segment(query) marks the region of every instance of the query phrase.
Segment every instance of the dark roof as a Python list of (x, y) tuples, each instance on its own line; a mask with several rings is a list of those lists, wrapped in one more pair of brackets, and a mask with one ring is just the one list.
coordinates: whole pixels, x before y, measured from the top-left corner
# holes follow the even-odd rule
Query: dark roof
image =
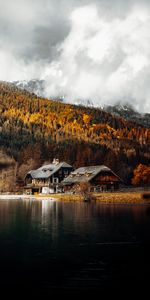
[(66, 168), (71, 168), (73, 167), (65, 162), (61, 162), (56, 164), (52, 163), (47, 165), (43, 165), (43, 166), (35, 170), (30, 170), (32, 171), (28, 172), (26, 176), (30, 174), (33, 179), (45, 179), (50, 177), (60, 169), (61, 167)]
[(72, 172), (71, 173), (68, 177), (64, 179), (62, 183), (65, 185), (77, 183), (82, 182), (88, 182), (90, 181), (97, 175), (101, 172), (103, 172), (108, 171), (112, 173), (117, 177), (119, 178), (111, 169), (104, 165), (100, 165), (98, 166), (93, 166), (83, 167), (79, 168)]

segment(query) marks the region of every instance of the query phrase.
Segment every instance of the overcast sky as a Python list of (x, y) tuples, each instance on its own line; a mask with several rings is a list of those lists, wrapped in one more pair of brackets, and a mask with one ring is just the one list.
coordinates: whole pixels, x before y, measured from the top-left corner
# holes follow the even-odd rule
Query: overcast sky
[(46, 83), (45, 88), (45, 96), (50, 97), (58, 95), (65, 95), (66, 99), (73, 103), (79, 99), (92, 99), (95, 105), (112, 104), (119, 102), (124, 103), (129, 102), (135, 106), (140, 111), (150, 112), (150, 0), (12, 0), (0, 0), (0, 80), (5, 80), (9, 81), (18, 80), (29, 80), (33, 78), (44, 79)]

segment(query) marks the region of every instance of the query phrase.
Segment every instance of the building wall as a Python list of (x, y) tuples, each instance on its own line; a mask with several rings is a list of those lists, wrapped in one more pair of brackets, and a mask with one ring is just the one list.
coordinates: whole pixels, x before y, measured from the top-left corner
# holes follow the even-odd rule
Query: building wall
[[(55, 183), (60, 183), (65, 177), (69, 177), (68, 176), (73, 170), (73, 168), (62, 168), (59, 170), (54, 174), (52, 176), (50, 179), (50, 183)], [(56, 182), (55, 181), (55, 179), (58, 179), (58, 181)]]
[[(89, 187), (91, 192), (95, 192), (112, 191), (117, 190), (119, 187), (119, 182), (120, 182), (119, 178), (112, 173), (107, 171), (108, 172), (103, 173), (105, 172), (99, 174), (94, 178), (90, 181), (89, 182), (90, 187)], [(75, 184), (64, 185), (64, 191), (66, 192), (73, 191), (75, 186), (77, 185), (77, 183)], [(79, 181), (78, 184), (80, 185)]]
[(111, 190), (117, 190), (119, 187), (119, 183), (120, 181), (118, 177), (114, 174), (110, 172), (111, 173), (104, 173), (99, 174), (91, 181), (91, 185), (95, 186), (99, 186), (101, 189), (101, 191), (109, 190), (113, 191)]
[(68, 176), (73, 169), (74, 168), (62, 168), (55, 173), (49, 178), (37, 179), (32, 179), (32, 178), (30, 174), (26, 176), (25, 183), (26, 185), (31, 184), (34, 186), (32, 187), (41, 187), (41, 192), (44, 193), (49, 193), (60, 192), (62, 189), (59, 185), (64, 178)]

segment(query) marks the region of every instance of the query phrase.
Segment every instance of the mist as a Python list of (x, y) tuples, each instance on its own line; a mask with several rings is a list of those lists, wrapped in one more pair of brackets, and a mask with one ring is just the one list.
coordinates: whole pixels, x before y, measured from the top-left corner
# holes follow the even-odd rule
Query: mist
[(149, 1), (119, 0), (110, 1), (94, 0), (73, 1), (33, 0), (15, 0), (12, 2), (8, 0), (0, 1), (0, 80), (11, 81), (21, 80), (42, 79), (45, 83), (45, 90), (44, 94), (46, 98), (60, 97), (64, 97), (65, 101), (71, 103), (86, 103), (89, 99), (95, 106), (112, 105), (119, 103), (124, 104), (129, 103), (136, 109), (141, 112), (150, 112), (150, 17), (150, 6)]

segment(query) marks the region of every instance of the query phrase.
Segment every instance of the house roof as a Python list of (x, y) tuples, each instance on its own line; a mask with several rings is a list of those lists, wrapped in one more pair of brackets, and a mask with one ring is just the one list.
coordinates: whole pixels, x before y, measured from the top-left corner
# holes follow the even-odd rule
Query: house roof
[(79, 168), (72, 172), (71, 173), (71, 174), (61, 182), (65, 185), (67, 185), (82, 182), (89, 182), (97, 175), (102, 172), (108, 171), (114, 174), (120, 180), (119, 178), (111, 169), (104, 165), (101, 165), (97, 166), (93, 166), (83, 167)]
[(61, 162), (56, 164), (55, 163), (47, 164), (49, 165), (44, 165), (41, 167), (35, 170), (30, 170), (32, 171), (28, 172), (26, 176), (30, 174), (33, 179), (46, 179), (50, 177), (60, 169), (61, 167), (66, 168), (71, 168), (73, 167), (65, 162)]

